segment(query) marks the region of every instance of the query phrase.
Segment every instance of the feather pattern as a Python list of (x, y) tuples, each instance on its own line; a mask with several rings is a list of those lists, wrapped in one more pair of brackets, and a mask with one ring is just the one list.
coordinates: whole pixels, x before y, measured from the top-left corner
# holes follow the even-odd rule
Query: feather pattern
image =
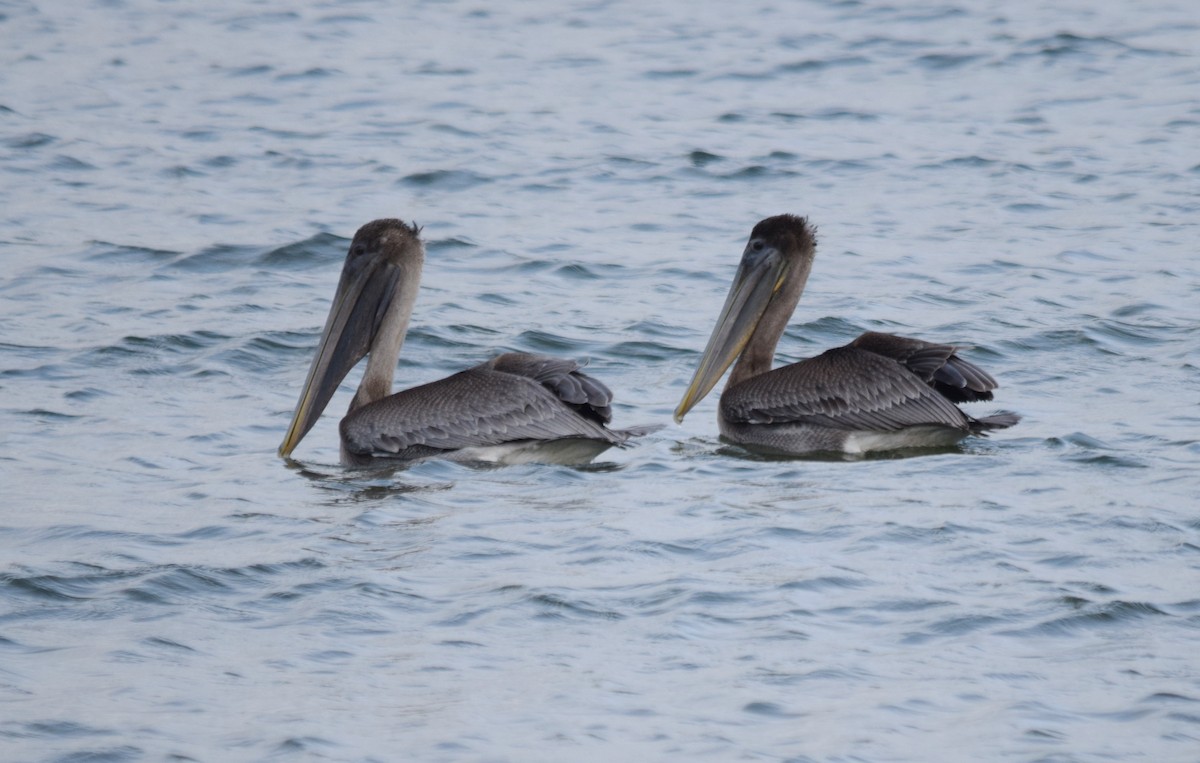
[(829, 350), (818, 356), (753, 377), (726, 390), (721, 397), (721, 413), (728, 422), (760, 425), (801, 423), (849, 431), (896, 431), (906, 427), (935, 425), (967, 430), (969, 419), (948, 399), (934, 390), (917, 375), (895, 360), (850, 345)]
[(866, 332), (849, 345), (904, 363), (908, 369), (955, 403), (993, 400), (992, 390), (998, 386), (996, 382), (986, 371), (956, 355), (959, 347), (877, 332)]
[(573, 361), (522, 353), (510, 353), (438, 381), (401, 391), (352, 411), (341, 422), (341, 433), (346, 450), (357, 456), (397, 457), (520, 441), (583, 438), (619, 445), (629, 439), (629, 433), (603, 427), (610, 418), (611, 393), (602, 383), (581, 373)]

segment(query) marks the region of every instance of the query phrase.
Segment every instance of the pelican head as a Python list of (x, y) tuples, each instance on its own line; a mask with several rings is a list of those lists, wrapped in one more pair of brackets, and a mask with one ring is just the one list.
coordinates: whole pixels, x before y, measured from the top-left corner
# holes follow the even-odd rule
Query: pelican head
[(798, 302), (810, 272), (815, 250), (815, 232), (805, 218), (785, 214), (764, 219), (753, 228), (744, 250), (729, 293), (693, 378), (674, 414), (675, 423), (680, 423), (689, 410), (709, 393), (735, 359), (742, 358), (730, 379), (729, 385), (769, 370), (777, 342)]
[(396, 363), (418, 289), (424, 254), (419, 228), (396, 219), (380, 219), (361, 226), (352, 240), (319, 344), (286, 435), (279, 449), (280, 457), (288, 457), (314, 424), (349, 371), (368, 353), (372, 356), (350, 410), (389, 394)]

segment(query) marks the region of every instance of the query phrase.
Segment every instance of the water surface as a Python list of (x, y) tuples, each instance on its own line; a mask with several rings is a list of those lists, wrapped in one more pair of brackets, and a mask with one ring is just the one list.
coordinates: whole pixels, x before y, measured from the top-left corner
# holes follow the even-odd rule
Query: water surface
[[(378, 761), (685, 760), (874, 761), (1195, 761), (1200, 747), (1200, 416), (1200, 268), (1196, 256), (1200, 202), (1200, 23), (1187, 3), (967, 2), (556, 3), (364, 2), (299, 4), (11, 3), (0, 12), (0, 258), (0, 475), (0, 756), (9, 761), (298, 760)], [(397, 383), (421, 384), (512, 349), (577, 357), (617, 392), (616, 424), (669, 423), (663, 430), (588, 467), (481, 468), (435, 461), (378, 473), (337, 466), (336, 419), (350, 397), (344, 391), (288, 464), (275, 458), (353, 230), (381, 215), (422, 223), (430, 255)], [(767, 460), (718, 441), (714, 394), (677, 426), (668, 422), (712, 326), (750, 226), (781, 211), (809, 215), (821, 233), (814, 274), (780, 351), (789, 362), (875, 329), (961, 344), (1001, 381), (997, 403), (1026, 417), (1017, 429), (916, 458)]]

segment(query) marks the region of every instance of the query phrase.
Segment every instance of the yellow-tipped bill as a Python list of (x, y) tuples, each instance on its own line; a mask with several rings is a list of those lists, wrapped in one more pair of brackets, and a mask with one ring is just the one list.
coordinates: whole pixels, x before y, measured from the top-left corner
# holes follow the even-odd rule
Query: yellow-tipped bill
[(674, 414), (675, 423), (680, 423), (688, 411), (708, 394), (745, 347), (771, 299), (781, 284), (786, 270), (786, 263), (778, 250), (772, 247), (757, 250), (747, 247), (720, 315), (692, 380)]
[(311, 365), (290, 425), (278, 452), (281, 457), (287, 458), (315, 423), (342, 381), (349, 372), (369, 351), (386, 304), (393, 297), (400, 270), (373, 257), (348, 258), (342, 273), (316, 354)]

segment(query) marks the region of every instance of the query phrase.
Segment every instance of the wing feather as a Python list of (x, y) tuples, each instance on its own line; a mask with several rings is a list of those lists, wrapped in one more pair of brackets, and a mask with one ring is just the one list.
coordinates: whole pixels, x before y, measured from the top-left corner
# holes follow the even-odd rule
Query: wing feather
[(599, 382), (578, 372), (577, 363), (543, 356), (512, 353), (438, 381), (405, 390), (350, 412), (341, 422), (341, 433), (346, 449), (358, 455), (403, 456), (408, 453), (449, 450), (527, 440), (553, 440), (567, 438), (587, 438), (618, 444), (628, 438), (627, 433), (610, 431), (603, 426), (611, 415), (607, 406), (612, 394)]
[(829, 350), (821, 355), (754, 377), (727, 390), (721, 397), (722, 412), (727, 421), (751, 424), (805, 423), (850, 431), (894, 431), (914, 426), (934, 425), (966, 429), (969, 420), (948, 398), (935, 391), (916, 374), (895, 360), (851, 345)]
[(572, 360), (525, 353), (506, 353), (490, 361), (489, 365), (496, 371), (526, 377), (541, 384), (556, 395), (561, 401), (573, 407), (576, 413), (606, 425), (611, 421), (611, 404), (613, 397), (611, 391), (600, 381), (581, 372), (579, 364)]
[(877, 332), (866, 332), (849, 345), (897, 361), (956, 404), (962, 402), (987, 401), (993, 399), (992, 390), (998, 386), (996, 382), (987, 372), (957, 355), (957, 346), (931, 343), (916, 339)]

